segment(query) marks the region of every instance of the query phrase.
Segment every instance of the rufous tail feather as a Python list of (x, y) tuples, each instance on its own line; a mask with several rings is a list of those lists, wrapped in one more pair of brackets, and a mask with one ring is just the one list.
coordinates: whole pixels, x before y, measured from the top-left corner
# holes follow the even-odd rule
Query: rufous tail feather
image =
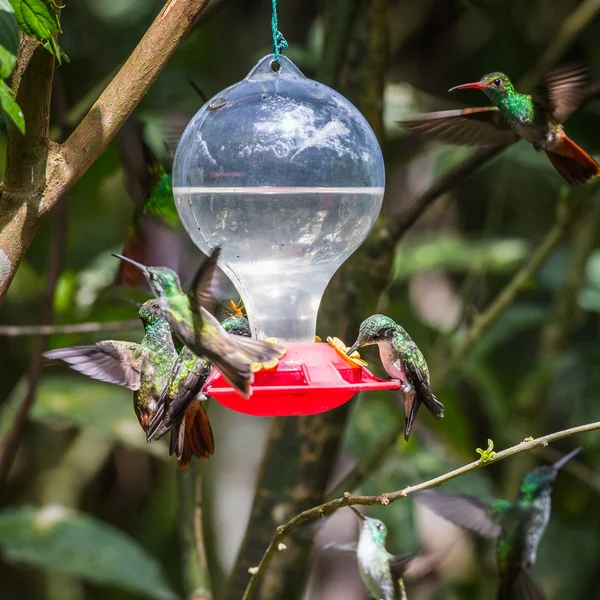
[(184, 418), (179, 428), (172, 429), (170, 453), (175, 453), (177, 457), (179, 468), (184, 469), (188, 467), (193, 455), (201, 460), (209, 458), (214, 452), (214, 439), (212, 429), (208, 417), (202, 404), (199, 400), (194, 399), (187, 408)]
[(557, 171), (560, 173), (567, 182), (573, 185), (579, 185), (584, 184), (591, 179), (600, 175), (600, 165), (587, 153), (567, 136), (563, 134), (554, 151), (545, 151), (548, 157)]

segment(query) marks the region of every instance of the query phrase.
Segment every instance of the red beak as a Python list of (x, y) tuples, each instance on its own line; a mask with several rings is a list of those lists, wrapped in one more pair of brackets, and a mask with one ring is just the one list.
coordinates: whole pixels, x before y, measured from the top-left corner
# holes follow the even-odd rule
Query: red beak
[(469, 89), (477, 89), (481, 90), (485, 89), (486, 86), (480, 82), (474, 82), (472, 83), (468, 83), (456, 86), (450, 89), (449, 92), (451, 92), (456, 90)]

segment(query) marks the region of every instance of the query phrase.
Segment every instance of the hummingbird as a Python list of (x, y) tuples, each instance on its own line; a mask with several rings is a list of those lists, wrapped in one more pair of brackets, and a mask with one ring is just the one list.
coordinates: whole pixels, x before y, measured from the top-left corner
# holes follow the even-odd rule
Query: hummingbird
[(139, 313), (145, 332), (141, 344), (126, 341), (106, 340), (93, 344), (56, 349), (43, 353), (44, 358), (62, 360), (75, 370), (92, 378), (126, 387), (134, 391), (133, 400), (135, 413), (144, 432), (148, 431), (150, 420), (160, 396), (168, 380), (177, 355), (168, 323), (158, 312), (159, 305), (156, 299), (150, 299), (140, 307)]
[(535, 563), (539, 544), (550, 519), (551, 509), (551, 495), (558, 472), (564, 465), (581, 451), (580, 446), (552, 465), (537, 467), (525, 475), (517, 495), (513, 501), (498, 499), (486, 501), (472, 496), (445, 494), (429, 490), (415, 493), (415, 500), (435, 513), (458, 526), (469, 529), (483, 536), (497, 539), (496, 552), (500, 578), (497, 600), (546, 600), (546, 595), (531, 571)]
[(405, 400), (405, 413), (406, 419), (404, 437), (407, 442), (419, 407), (422, 402), (437, 419), (444, 417), (444, 406), (437, 399), (431, 390), (428, 366), (421, 351), (405, 330), (390, 318), (379, 313), (366, 319), (360, 326), (358, 338), (354, 344), (347, 352), (348, 357), (360, 347), (375, 344), (379, 346), (380, 355), (384, 368), (390, 377), (400, 381)]
[(578, 65), (556, 68), (547, 74), (533, 95), (520, 94), (515, 89), (508, 76), (500, 72), (493, 72), (482, 77), (480, 81), (456, 86), (448, 90), (479, 89), (487, 95), (493, 106), (470, 108), (430, 113), (399, 122), (408, 131), (429, 136), (450, 144), (474, 146), (506, 146), (523, 139), (532, 144), (535, 150), (545, 152), (554, 167), (569, 184), (576, 185), (583, 184), (600, 174), (600, 165), (587, 153), (566, 135), (562, 124), (586, 99), (587, 92), (586, 77), (587, 70)]
[[(148, 429), (148, 440), (153, 441), (170, 432), (170, 455), (176, 454), (180, 468), (187, 468), (193, 455), (201, 459), (210, 457), (214, 452), (214, 439), (208, 418), (202, 404), (207, 398), (201, 391), (212, 370), (212, 365), (207, 359), (198, 357), (188, 348), (184, 346), (175, 362), (168, 381), (158, 401)], [(238, 316), (230, 316), (220, 324), (229, 333), (251, 337), (250, 327), (246, 318)]]
[(225, 332), (220, 323), (206, 308), (212, 301), (210, 286), (221, 249), (217, 246), (209, 257), (205, 259), (198, 269), (187, 294), (183, 292), (179, 278), (175, 272), (165, 267), (148, 267), (121, 255), (113, 255), (134, 265), (143, 272), (153, 292), (157, 296), (160, 310), (172, 329), (177, 338), (197, 356), (206, 358), (218, 369), (226, 380), (246, 399), (250, 397), (253, 377), (250, 367), (251, 363), (264, 362), (283, 356), (285, 349), (281, 346), (243, 337)]
[(409, 563), (415, 557), (416, 553), (399, 556), (393, 555), (386, 550), (385, 545), (387, 534), (387, 529), (383, 521), (365, 516), (353, 506), (349, 506), (362, 522), (358, 545), (356, 549), (359, 571), (361, 578), (373, 600), (406, 600), (406, 594), (402, 578)]

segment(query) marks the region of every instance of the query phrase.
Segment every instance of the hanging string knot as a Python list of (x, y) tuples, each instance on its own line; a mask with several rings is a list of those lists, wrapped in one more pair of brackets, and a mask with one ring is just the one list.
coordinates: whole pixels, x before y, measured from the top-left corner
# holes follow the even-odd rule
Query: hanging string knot
[(277, 5), (277, 0), (272, 0), (272, 21), (273, 51), (274, 57), (275, 55), (274, 63), (278, 64), (280, 54), (288, 48), (288, 43), (278, 28)]

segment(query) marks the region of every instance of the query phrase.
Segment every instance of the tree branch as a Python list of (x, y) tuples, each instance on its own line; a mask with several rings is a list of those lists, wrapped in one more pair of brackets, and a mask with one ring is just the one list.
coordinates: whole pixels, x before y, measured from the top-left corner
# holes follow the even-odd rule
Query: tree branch
[(4, 325), (0, 325), (0, 337), (14, 337), (44, 335), (44, 336), (78, 334), (96, 333), (108, 331), (134, 331), (139, 329), (141, 321), (137, 320), (130, 320), (99, 322), (90, 322), (60, 325), (24, 325), (20, 326)]
[[(596, 198), (587, 198), (577, 203), (571, 202), (563, 207), (559, 207), (559, 213), (564, 209), (563, 214), (559, 214), (556, 223), (548, 232), (525, 264), (517, 272), (505, 287), (483, 313), (481, 313), (456, 347), (440, 372), (436, 374), (434, 382), (437, 388), (445, 385), (459, 363), (468, 353), (515, 299), (538, 269), (542, 266), (563, 239), (574, 222), (587, 216)], [(394, 445), (404, 426), (400, 418), (396, 423), (389, 428), (380, 439), (377, 445), (368, 452), (364, 456), (335, 489), (331, 494), (339, 494), (342, 489), (355, 489), (375, 469), (382, 459)]]
[(27, 132), (24, 138), (11, 126), (7, 146), (7, 164), (5, 180), (0, 192), (3, 209), (0, 213), (0, 302), (4, 297), (18, 266), (42, 220), (64, 194), (85, 172), (104, 150), (148, 90), (186, 35), (209, 0), (169, 0), (129, 58), (74, 132), (62, 146), (48, 141), (48, 112), (54, 62), (51, 55), (34, 40), (26, 38), (22, 42), (14, 78), (14, 91), (25, 116)]
[(446, 482), (509, 457), (538, 447), (545, 446), (552, 442), (574, 435), (600, 429), (600, 421), (556, 432), (536, 439), (527, 440), (495, 454), (493, 459), (483, 462), (479, 460), (422, 483), (395, 491), (374, 496), (352, 496), (348, 491), (341, 497), (312, 508), (299, 514), (283, 525), (278, 528), (262, 558), (258, 566), (250, 570), (252, 574), (241, 600), (250, 600), (262, 575), (282, 542), (287, 536), (305, 522), (329, 515), (340, 508), (351, 505), (370, 505), (377, 504), (385, 506), (404, 498), (416, 492), (437, 487)]

